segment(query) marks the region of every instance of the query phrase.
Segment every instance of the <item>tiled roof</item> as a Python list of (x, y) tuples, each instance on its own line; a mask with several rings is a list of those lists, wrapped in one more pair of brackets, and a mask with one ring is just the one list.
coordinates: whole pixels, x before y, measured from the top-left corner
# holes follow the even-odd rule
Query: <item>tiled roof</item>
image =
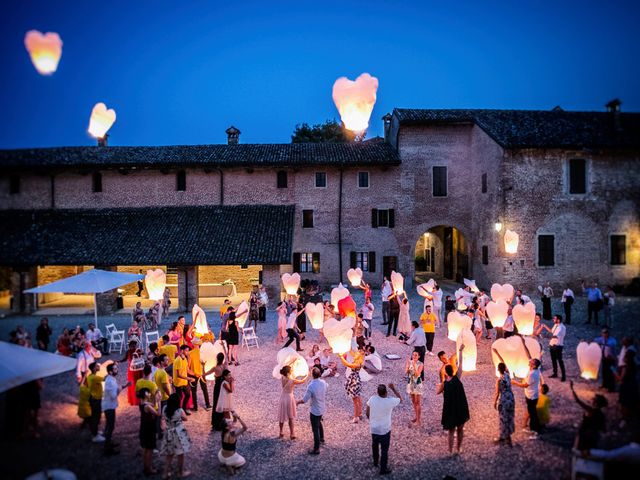
[(266, 264), (290, 264), (291, 258), (294, 224), (294, 206), (253, 205), (249, 206), (202, 206), (74, 210), (0, 211), (0, 265), (215, 265)]
[(640, 148), (640, 113), (579, 112), (565, 111), (558, 109), (547, 111), (523, 110), (423, 109), (395, 109), (394, 114), (402, 125), (462, 123), (475, 123), (504, 148)]
[(0, 150), (0, 168), (45, 167), (135, 167), (139, 168), (152, 167), (198, 166), (203, 167), (234, 167), (238, 166), (253, 167), (289, 166), (293, 167), (322, 165), (331, 166), (355, 166), (400, 165), (398, 153), (386, 143), (355, 142), (357, 143), (307, 143), (285, 144), (258, 144), (124, 147), (111, 146), (103, 147), (62, 147), (31, 149)]

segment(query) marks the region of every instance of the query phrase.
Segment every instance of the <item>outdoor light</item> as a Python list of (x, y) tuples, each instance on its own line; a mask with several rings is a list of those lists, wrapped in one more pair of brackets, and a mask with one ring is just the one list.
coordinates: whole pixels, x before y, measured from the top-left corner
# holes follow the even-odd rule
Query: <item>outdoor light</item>
[(57, 33), (50, 32), (43, 34), (36, 30), (31, 30), (25, 34), (24, 43), (26, 48), (30, 55), (31, 61), (38, 72), (42, 75), (51, 75), (56, 71), (61, 56), (63, 43)]
[(362, 270), (359, 268), (355, 268), (357, 269), (349, 269), (347, 272), (347, 277), (350, 282), (351, 286), (356, 287), (360, 285), (362, 280), (363, 274)]
[(497, 303), (500, 299), (510, 303), (512, 298), (514, 294), (514, 290), (513, 286), (507, 283), (503, 285), (497, 284), (499, 283), (494, 283), (492, 286), (490, 291), (492, 300)]
[(92, 110), (89, 124), (88, 131), (93, 137), (100, 139), (104, 138), (109, 129), (112, 127), (116, 119), (116, 112), (112, 109), (108, 109), (104, 103), (100, 102), (95, 104)]
[(394, 291), (399, 295), (403, 293), (404, 291), (403, 283), (404, 281), (403, 276), (399, 273), (392, 271), (391, 276), (391, 281)]
[(459, 352), (461, 344), (465, 346), (462, 352), (462, 367), (464, 372), (474, 371), (476, 370), (477, 348), (475, 335), (471, 331), (470, 329), (463, 329), (459, 334), (456, 341), (456, 351)]
[(350, 291), (339, 282), (339, 285), (332, 290), (330, 296), (330, 302), (337, 311), (338, 308), (338, 302), (342, 299), (350, 295)]
[(503, 327), (508, 315), (509, 305), (505, 300), (501, 299), (496, 302), (491, 301), (487, 304), (486, 308), (486, 312), (494, 328), (501, 328)]
[(245, 312), (239, 315), (236, 315), (236, 321), (237, 321), (240, 328), (244, 328), (246, 322), (249, 315), (249, 307), (246, 301), (241, 302), (241, 303), (236, 310), (236, 312)]
[(469, 316), (460, 313), (456, 311), (451, 311), (447, 316), (448, 332), (448, 336), (449, 340), (453, 341), (457, 341), (458, 336), (463, 329), (470, 329), (472, 324), (472, 320)]
[(512, 377), (524, 378), (528, 375), (530, 358), (535, 358), (540, 359), (541, 353), (540, 345), (537, 340), (530, 337), (511, 336), (513, 337), (497, 339), (492, 345), (492, 358), (496, 371), (496, 376), (500, 377), (497, 367), (500, 362), (504, 362), (509, 370)]
[(314, 303), (308, 302), (305, 307), (305, 310), (307, 318), (311, 324), (314, 329), (322, 329), (324, 321), (324, 306), (322, 302), (318, 303)]
[(282, 282), (286, 292), (289, 295), (296, 295), (299, 288), (301, 279), (299, 274), (295, 273), (291, 274), (286, 273), (282, 275)]
[(513, 307), (512, 314), (514, 321), (519, 333), (523, 335), (532, 335), (533, 333), (535, 317), (535, 305), (532, 301), (523, 305), (519, 304)]
[(602, 356), (602, 351), (600, 346), (597, 342), (588, 343), (583, 341), (578, 344), (576, 352), (577, 356), (577, 360), (581, 373), (581, 377), (588, 380), (597, 380)]
[(149, 299), (156, 301), (159, 301), (163, 299), (163, 296), (166, 285), (166, 276), (165, 272), (161, 269), (157, 269), (153, 270), (147, 270), (145, 277), (145, 286), (149, 295)]
[(353, 300), (351, 296), (348, 296), (343, 298), (338, 301), (338, 309), (339, 313), (342, 318), (349, 316), (355, 317), (356, 304), (354, 300)]
[(349, 316), (339, 321), (333, 318), (331, 318), (324, 323), (323, 330), (324, 335), (333, 351), (336, 354), (343, 354), (349, 352), (351, 349), (351, 341), (353, 333), (352, 327), (354, 326), (355, 320), (353, 317)]
[(495, 230), (498, 232), (500, 232), (502, 229), (502, 223), (500, 222), (496, 222), (494, 225)]
[(342, 121), (347, 129), (357, 133), (366, 131), (368, 127), (371, 114), (376, 101), (376, 94), (378, 86), (378, 79), (366, 73), (362, 73), (354, 82), (345, 77), (342, 77), (336, 80), (333, 86), (332, 96), (335, 104), (340, 114)]
[(192, 321), (195, 330), (198, 335), (204, 335), (208, 333), (209, 329), (206, 318), (206, 314), (202, 308), (195, 303), (192, 309)]
[(504, 241), (505, 249), (506, 253), (514, 254), (517, 253), (519, 238), (518, 234), (512, 231), (507, 229), (504, 236)]
[(466, 286), (470, 288), (472, 292), (477, 293), (480, 291), (476, 285), (476, 284), (475, 280), (471, 279), (472, 280), (464, 278), (463, 281), (465, 285)]
[(277, 379), (281, 377), (280, 370), (285, 366), (290, 366), (292, 369), (292, 377), (304, 377), (308, 375), (309, 369), (307, 362), (300, 354), (290, 347), (286, 347), (278, 351), (277, 358), (277, 364), (272, 373), (273, 377)]

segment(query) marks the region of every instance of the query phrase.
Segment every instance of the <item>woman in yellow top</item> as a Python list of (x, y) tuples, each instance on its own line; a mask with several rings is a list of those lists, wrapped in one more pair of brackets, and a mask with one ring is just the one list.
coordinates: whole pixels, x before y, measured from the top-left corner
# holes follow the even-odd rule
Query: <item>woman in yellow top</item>
[(345, 385), (347, 395), (352, 398), (354, 407), (354, 415), (352, 423), (358, 423), (362, 418), (362, 399), (360, 398), (362, 387), (360, 376), (360, 370), (364, 364), (364, 350), (361, 348), (356, 351), (351, 350), (350, 352), (353, 357), (353, 362), (349, 362), (346, 358), (346, 354), (339, 355), (339, 358), (346, 367), (351, 369), (351, 372), (347, 378)]

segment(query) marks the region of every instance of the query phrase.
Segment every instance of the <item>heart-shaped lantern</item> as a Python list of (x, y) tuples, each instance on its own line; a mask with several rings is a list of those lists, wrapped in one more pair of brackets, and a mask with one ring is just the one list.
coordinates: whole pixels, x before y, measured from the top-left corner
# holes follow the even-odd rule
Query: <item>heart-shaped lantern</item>
[(391, 276), (391, 280), (392, 286), (395, 292), (399, 295), (403, 293), (404, 291), (404, 280), (403, 276), (399, 273), (392, 271)]
[(463, 329), (471, 329), (472, 320), (468, 315), (461, 314), (456, 311), (453, 311), (448, 314), (447, 318), (448, 332), (448, 338), (453, 341), (457, 340), (458, 336)]
[(281, 377), (280, 370), (287, 365), (292, 368), (292, 377), (304, 377), (308, 375), (309, 371), (309, 367), (305, 359), (300, 354), (290, 347), (286, 347), (278, 351), (277, 358), (277, 363), (272, 372), (273, 377), (277, 379)]
[(299, 274), (297, 273), (290, 274), (286, 273), (281, 276), (283, 285), (287, 294), (290, 295), (296, 295), (298, 291), (300, 284), (301, 278)]
[(32, 62), (37, 71), (42, 75), (51, 75), (56, 71), (61, 56), (63, 43), (57, 33), (50, 32), (43, 34), (36, 30), (31, 30), (26, 33), (24, 40), (25, 47), (29, 53)]
[(332, 96), (335, 104), (340, 114), (342, 121), (346, 128), (354, 132), (364, 132), (368, 127), (371, 114), (376, 101), (376, 94), (378, 86), (378, 79), (366, 73), (362, 73), (355, 81), (350, 80), (346, 77), (342, 77), (336, 80), (333, 86)]
[(356, 304), (354, 300), (353, 300), (351, 296), (348, 296), (338, 301), (338, 309), (339, 313), (342, 318), (349, 316), (355, 317)]
[(314, 329), (322, 329), (324, 321), (324, 307), (323, 303), (307, 303), (305, 307), (306, 316), (309, 321)]
[(362, 270), (359, 268), (355, 268), (357, 269), (349, 269), (347, 272), (347, 277), (352, 287), (356, 287), (360, 286), (362, 280), (363, 274)]
[(514, 289), (512, 285), (508, 284), (501, 285), (497, 283), (494, 283), (491, 288), (491, 297), (494, 302), (498, 302), (500, 300), (505, 300), (508, 304), (512, 300), (514, 293)]
[(353, 331), (352, 329), (355, 324), (355, 320), (352, 316), (348, 316), (341, 320), (341, 321), (331, 318), (324, 322), (323, 329), (323, 333), (334, 353), (339, 354), (348, 353), (351, 349), (351, 340), (353, 335)]
[(435, 285), (435, 280), (431, 279), (428, 282), (421, 284), (416, 287), (417, 293), (421, 296), (427, 298), (431, 298), (431, 293), (433, 292)]
[(466, 286), (470, 288), (472, 292), (477, 293), (480, 291), (476, 285), (476, 284), (475, 280), (471, 279), (464, 278), (463, 281), (465, 285)]
[(476, 371), (477, 347), (475, 335), (474, 335), (469, 328), (465, 328), (459, 334), (456, 340), (456, 351), (460, 351), (460, 346), (464, 344), (464, 348), (462, 352), (462, 367), (464, 372)]
[(519, 242), (519, 235), (511, 230), (506, 230), (504, 237), (504, 241), (505, 251), (507, 253), (513, 254), (517, 253), (518, 246)]
[(596, 380), (598, 377), (602, 355), (601, 346), (595, 342), (590, 343), (584, 342), (580, 342), (577, 347), (576, 353), (577, 355), (577, 360), (581, 373), (581, 377), (590, 380)]
[(491, 301), (487, 304), (486, 308), (486, 312), (493, 327), (498, 328), (502, 328), (508, 316), (509, 304), (504, 300), (500, 300), (496, 302)]
[(159, 301), (163, 299), (163, 296), (166, 285), (166, 273), (161, 269), (157, 269), (153, 270), (147, 270), (144, 281), (145, 281), (145, 286), (148, 293), (150, 299), (155, 301)]
[(236, 314), (236, 321), (238, 322), (239, 328), (244, 328), (245, 325), (249, 315), (249, 307), (246, 301), (241, 302), (241, 303), (236, 310), (236, 312), (240, 312), (240, 315)]
[(206, 314), (202, 308), (195, 303), (192, 309), (192, 321), (196, 334), (200, 335), (204, 335), (208, 333), (209, 329), (206, 318)]
[(108, 109), (104, 103), (100, 102), (95, 104), (92, 110), (88, 130), (91, 135), (96, 138), (104, 138), (108, 131), (116, 121), (116, 113), (114, 109)]
[[(496, 376), (500, 376), (496, 366), (503, 360), (513, 377), (523, 378), (527, 376), (529, 371), (529, 354), (533, 358), (540, 359), (541, 355), (540, 344), (534, 339), (530, 337), (522, 337), (518, 335), (507, 338), (498, 339), (492, 343), (492, 359), (496, 370)], [(527, 356), (527, 350), (530, 352)]]
[[(222, 353), (225, 357), (225, 348), (219, 340), (214, 343), (210, 342), (203, 342), (200, 348), (200, 358), (202, 362), (204, 362), (203, 372), (209, 371), (217, 365), (217, 354)], [(215, 381), (215, 374), (212, 372), (204, 378), (209, 381)]]
[(512, 314), (514, 321), (519, 333), (523, 335), (532, 335), (533, 333), (535, 317), (535, 306), (532, 301), (523, 305), (519, 304), (512, 308)]
[(330, 302), (334, 307), (336, 311), (338, 308), (338, 302), (342, 299), (350, 295), (349, 290), (340, 283), (337, 287), (333, 288), (330, 295)]

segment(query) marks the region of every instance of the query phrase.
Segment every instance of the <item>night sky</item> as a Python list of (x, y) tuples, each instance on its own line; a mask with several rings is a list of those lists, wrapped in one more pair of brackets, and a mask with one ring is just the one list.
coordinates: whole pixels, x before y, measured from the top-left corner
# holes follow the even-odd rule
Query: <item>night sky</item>
[[(118, 118), (110, 133), (109, 145), (145, 145), (226, 143), (225, 129), (232, 124), (242, 130), (241, 143), (288, 142), (297, 122), (319, 123), (339, 116), (330, 97), (333, 83), (340, 75), (353, 79), (365, 71), (379, 78), (380, 85), (368, 137), (382, 134), (381, 116), (395, 107), (552, 109), (556, 104), (571, 110), (603, 110), (605, 102), (619, 96), (624, 111), (640, 111), (640, 42), (638, 38), (640, 2), (624, 1), (336, 1), (186, 1), (134, 0), (112, 2), (7, 0), (0, 7), (0, 108), (3, 118), (0, 129), (0, 148), (96, 144), (86, 131), (91, 108), (100, 100), (116, 110)], [(37, 75), (22, 42), (29, 29), (58, 32), (65, 43), (58, 71), (50, 78)]]

